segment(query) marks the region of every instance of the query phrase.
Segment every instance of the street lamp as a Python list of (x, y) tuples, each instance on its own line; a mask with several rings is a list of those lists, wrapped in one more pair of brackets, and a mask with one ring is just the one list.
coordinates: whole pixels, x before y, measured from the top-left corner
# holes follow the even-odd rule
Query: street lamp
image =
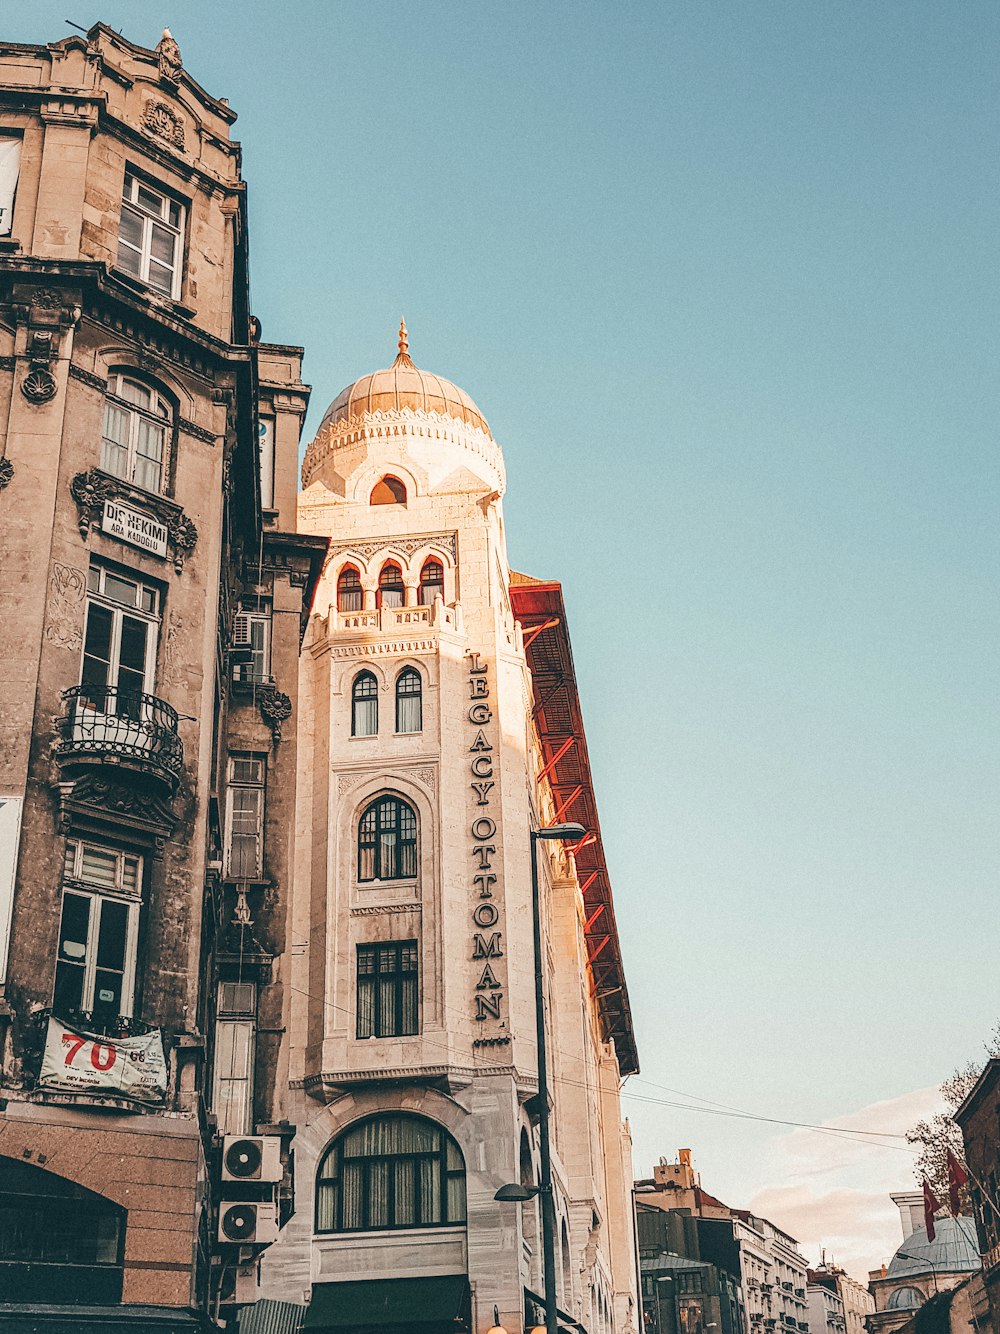
[(537, 841), (579, 840), (586, 835), (586, 828), (572, 821), (530, 831), (530, 851), (535, 971), (536, 1033), (540, 1166), (540, 1180), (538, 1186), (520, 1186), (512, 1184), (501, 1186), (495, 1196), (496, 1200), (526, 1200), (538, 1195), (541, 1200), (545, 1321), (545, 1334), (558, 1334), (558, 1326), (555, 1257), (555, 1205), (552, 1187), (544, 1000), (544, 980), (537, 861)]

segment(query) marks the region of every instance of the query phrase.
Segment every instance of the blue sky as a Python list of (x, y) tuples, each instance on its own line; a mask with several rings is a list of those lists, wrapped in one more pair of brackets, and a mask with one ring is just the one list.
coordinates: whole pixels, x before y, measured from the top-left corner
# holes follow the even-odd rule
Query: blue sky
[[(993, 1), (869, 0), (615, 3), (332, 0), (270, 4), (40, 1), (4, 14), (3, 34), (20, 41), (57, 39), (100, 18), (149, 46), (169, 22), (192, 75), (236, 107), (250, 188), (254, 305), (268, 339), (305, 344), (313, 425), (343, 384), (391, 359), (399, 315), (406, 314), (415, 362), (448, 376), (472, 393), (506, 452), (507, 525), (514, 567), (564, 582), (645, 1079), (625, 1091), (669, 1098), (655, 1083), (778, 1118), (831, 1120), (932, 1085), (979, 1049), (996, 1016), (997, 738), (997, 175), (999, 10)], [(738, 1204), (775, 1182), (775, 1128), (627, 1100), (639, 1168), (690, 1144), (709, 1188)], [(899, 1186), (909, 1184), (909, 1159), (899, 1153)]]

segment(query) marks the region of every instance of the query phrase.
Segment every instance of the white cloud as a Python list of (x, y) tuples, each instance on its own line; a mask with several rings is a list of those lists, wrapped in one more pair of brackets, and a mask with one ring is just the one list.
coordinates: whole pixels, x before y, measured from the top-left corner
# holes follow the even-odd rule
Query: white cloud
[[(902, 1241), (899, 1214), (888, 1197), (890, 1192), (914, 1189), (913, 1156), (903, 1141), (862, 1136), (855, 1139), (798, 1129), (772, 1140), (767, 1157), (769, 1179), (783, 1184), (765, 1186), (751, 1199), (749, 1207), (795, 1235), (808, 1259), (815, 1264), (824, 1246), (828, 1258), (836, 1261), (865, 1283), (868, 1272), (889, 1258)], [(834, 1117), (823, 1124), (856, 1131), (877, 1131), (886, 1136), (902, 1135), (912, 1124), (942, 1108), (941, 1098), (936, 1086), (917, 1090)]]

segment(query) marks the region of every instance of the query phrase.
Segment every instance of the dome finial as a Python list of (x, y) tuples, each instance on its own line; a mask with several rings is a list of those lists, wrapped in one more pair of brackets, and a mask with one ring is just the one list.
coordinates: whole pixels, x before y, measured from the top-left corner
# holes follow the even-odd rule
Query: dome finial
[(401, 318), (398, 337), (398, 354), (393, 366), (408, 366), (413, 367), (413, 363), (408, 353), (408, 332), (406, 327), (405, 320)]

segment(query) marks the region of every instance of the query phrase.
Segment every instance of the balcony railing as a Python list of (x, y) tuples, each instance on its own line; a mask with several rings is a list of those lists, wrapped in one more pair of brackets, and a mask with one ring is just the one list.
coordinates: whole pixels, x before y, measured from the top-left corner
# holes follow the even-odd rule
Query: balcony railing
[(178, 732), (178, 714), (168, 703), (148, 693), (82, 684), (65, 691), (66, 713), (62, 721), (62, 738), (56, 750), (59, 760), (94, 759), (107, 763), (133, 765), (175, 783), (183, 764), (183, 748)]
[(421, 627), (439, 627), (460, 628), (460, 608), (447, 606), (438, 599), (434, 604), (358, 610), (338, 610), (330, 615), (330, 630), (393, 633), (405, 632)]

